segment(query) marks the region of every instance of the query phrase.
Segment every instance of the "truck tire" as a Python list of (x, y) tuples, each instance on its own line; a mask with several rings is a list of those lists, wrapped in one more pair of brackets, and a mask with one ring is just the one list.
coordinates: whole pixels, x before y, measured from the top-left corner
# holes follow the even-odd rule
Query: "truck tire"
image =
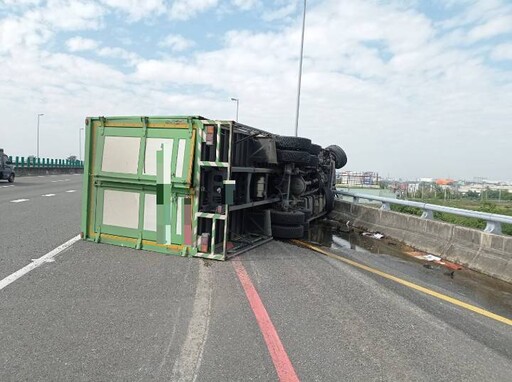
[(309, 151), (311, 144), (311, 140), (306, 138), (299, 137), (281, 136), (276, 136), (275, 139), (276, 146), (278, 149), (291, 150), (296, 150)]
[(8, 179), (9, 184), (10, 183), (13, 183), (15, 179), (15, 177), (14, 173), (11, 173)]
[(309, 153), (315, 155), (315, 156), (319, 154), (321, 152), (322, 148), (320, 145), (315, 144), (311, 144), (309, 149)]
[(336, 169), (340, 169), (345, 166), (347, 162), (347, 158), (346, 154), (342, 148), (336, 145), (331, 145), (326, 148), (326, 150), (328, 150), (334, 154), (335, 158), (335, 167)]
[(318, 156), (314, 155), (310, 155), (310, 159), (308, 165), (310, 167), (318, 167), (319, 163), (319, 159)]
[(289, 211), (271, 210), (271, 223), (278, 225), (298, 225), (303, 224), (305, 220), (305, 216), (303, 212), (299, 211)]
[(300, 165), (304, 165), (309, 163), (310, 159), (310, 154), (304, 151), (282, 150), (277, 150), (277, 158), (279, 162), (286, 163), (295, 163)]
[(329, 189), (330, 188), (326, 188), (324, 189), (325, 199), (325, 209), (327, 213), (331, 212), (334, 208), (335, 200), (335, 196), (333, 190)]
[(296, 211), (302, 212), (304, 215), (304, 221), (307, 223), (309, 219), (310, 219), (312, 215), (312, 211), (308, 210), (304, 208), (301, 208)]
[(304, 226), (302, 225), (290, 226), (272, 225), (272, 234), (274, 238), (283, 239), (299, 239), (303, 237), (304, 231)]

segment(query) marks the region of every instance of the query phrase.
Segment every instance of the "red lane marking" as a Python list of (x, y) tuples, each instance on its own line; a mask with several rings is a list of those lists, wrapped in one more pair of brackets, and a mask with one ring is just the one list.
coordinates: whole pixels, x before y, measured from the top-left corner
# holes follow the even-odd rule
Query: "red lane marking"
[(232, 262), (239, 279), (245, 292), (257, 321), (278, 375), (280, 382), (299, 381), (292, 364), (283, 346), (275, 328), (245, 268), (239, 259), (234, 259)]

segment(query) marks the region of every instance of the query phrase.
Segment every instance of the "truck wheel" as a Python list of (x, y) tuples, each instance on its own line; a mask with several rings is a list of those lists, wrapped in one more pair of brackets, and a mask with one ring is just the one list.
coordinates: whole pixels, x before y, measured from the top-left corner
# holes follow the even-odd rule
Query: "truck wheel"
[(308, 164), (309, 167), (318, 167), (319, 163), (319, 159), (318, 156), (314, 155), (310, 155), (310, 160)]
[(325, 199), (325, 209), (327, 213), (331, 212), (334, 208), (335, 201), (335, 197), (334, 193), (331, 189), (327, 188), (324, 189)]
[(276, 146), (278, 149), (291, 150), (296, 150), (309, 151), (311, 144), (311, 140), (306, 138), (299, 137), (281, 136), (276, 136), (275, 139)]
[(15, 175), (12, 173), (11, 173), (8, 179), (9, 184), (10, 183), (13, 183), (15, 179)]
[(322, 148), (320, 145), (315, 144), (311, 144), (309, 150), (308, 150), (310, 154), (317, 155), (321, 152)]
[(296, 211), (302, 212), (304, 215), (305, 222), (307, 223), (309, 219), (310, 219), (312, 215), (312, 211), (308, 210), (304, 208), (301, 208)]
[(305, 220), (305, 216), (303, 212), (299, 211), (287, 211), (271, 210), (271, 220), (272, 224), (281, 225), (296, 225), (303, 224)]
[(286, 163), (295, 163), (301, 165), (308, 164), (310, 160), (310, 153), (303, 151), (281, 150), (277, 150), (277, 157), (279, 162)]
[(336, 169), (340, 169), (345, 166), (347, 162), (347, 158), (346, 154), (343, 149), (336, 145), (331, 145), (325, 149), (333, 153), (335, 157), (335, 165)]
[(304, 226), (302, 225), (290, 226), (272, 225), (272, 234), (274, 238), (285, 239), (299, 239), (303, 237), (304, 231)]

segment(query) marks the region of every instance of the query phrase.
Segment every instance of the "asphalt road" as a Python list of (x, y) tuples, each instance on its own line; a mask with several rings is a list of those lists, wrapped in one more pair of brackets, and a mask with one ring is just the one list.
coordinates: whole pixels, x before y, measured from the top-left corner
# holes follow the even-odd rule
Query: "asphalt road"
[[(43, 264), (0, 291), (0, 381), (40, 380), (45, 381), (144, 381), (149, 380), (250, 381), (278, 380), (278, 374), (264, 336), (235, 270), (233, 261), (223, 263), (177, 257), (79, 241), (55, 258), (55, 262)], [(512, 327), (338, 261), (288, 243), (275, 241), (239, 257), (262, 301), (298, 378), (304, 381), (377, 380), (510, 381), (512, 374)], [(0, 188), (1, 225), (0, 280), (76, 235), (79, 229), (81, 177), (68, 175), (48, 178), (20, 178), (13, 188)], [(496, 293), (500, 298), (485, 304), (474, 290), (445, 277), (429, 273), (419, 264), (392, 257), (357, 252), (347, 249), (331, 249), (336, 253), (444, 294), (512, 318), (510, 290), (504, 285)], [(11, 201), (29, 199), (18, 204)]]

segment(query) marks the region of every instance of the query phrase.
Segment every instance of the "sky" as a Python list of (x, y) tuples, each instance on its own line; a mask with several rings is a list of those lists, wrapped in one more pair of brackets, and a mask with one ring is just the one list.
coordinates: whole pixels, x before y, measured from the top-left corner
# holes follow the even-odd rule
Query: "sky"
[[(36, 152), (37, 113), (44, 113), (40, 121), (40, 156), (56, 158), (79, 154), (79, 135), (86, 116), (143, 115), (199, 115), (214, 119), (235, 119), (236, 106), (231, 97), (240, 99), (239, 122), (282, 135), (294, 135), (303, 0), (0, 0), (0, 146), (10, 155), (30, 155)], [(308, 0), (307, 10), (299, 133), (324, 146), (337, 143), (348, 155), (347, 171), (378, 171), (382, 176), (409, 179), (424, 177), (467, 179), (478, 177), (512, 181), (512, 0)]]

